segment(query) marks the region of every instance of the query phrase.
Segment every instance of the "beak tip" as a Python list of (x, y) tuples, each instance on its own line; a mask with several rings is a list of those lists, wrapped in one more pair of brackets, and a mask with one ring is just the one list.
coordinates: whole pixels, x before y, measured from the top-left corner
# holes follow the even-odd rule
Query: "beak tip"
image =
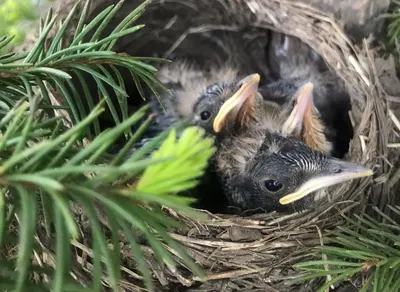
[(282, 197), (279, 201), (279, 202), (281, 205), (285, 205), (291, 202), (283, 198)]
[[(374, 171), (368, 167), (361, 165), (357, 163), (355, 164), (351, 163), (351, 165), (347, 170), (349, 174), (353, 174), (357, 177), (368, 177), (373, 175), (374, 173)], [(346, 169), (345, 170), (346, 172)]]
[(366, 177), (371, 176), (374, 174), (374, 171), (368, 168), (367, 168), (365, 172), (365, 175)]
[(219, 133), (219, 132), (221, 129), (221, 127), (219, 123), (214, 123), (213, 125), (213, 129), (215, 133)]
[(313, 89), (314, 85), (313, 82), (309, 81), (311, 82), (307, 82), (305, 85), (305, 87), (312, 89)]

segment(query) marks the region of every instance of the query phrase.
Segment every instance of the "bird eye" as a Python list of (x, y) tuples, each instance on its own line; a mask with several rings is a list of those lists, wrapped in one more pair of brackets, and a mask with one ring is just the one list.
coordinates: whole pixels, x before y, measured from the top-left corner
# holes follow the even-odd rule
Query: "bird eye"
[(211, 115), (211, 113), (207, 111), (202, 111), (204, 112), (201, 112), (200, 116), (203, 121), (205, 121), (209, 119)]
[(264, 183), (265, 188), (269, 191), (272, 192), (276, 192), (283, 188), (283, 184), (276, 180), (265, 180)]

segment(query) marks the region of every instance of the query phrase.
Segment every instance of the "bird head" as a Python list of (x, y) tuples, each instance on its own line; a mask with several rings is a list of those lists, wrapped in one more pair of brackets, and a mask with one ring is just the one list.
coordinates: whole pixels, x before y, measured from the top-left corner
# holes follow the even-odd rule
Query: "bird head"
[[(283, 135), (297, 138), (303, 141), (313, 149), (327, 153), (331, 150), (332, 147), (324, 132), (325, 126), (313, 101), (313, 83), (308, 82), (299, 87), (290, 97), (286, 98), (279, 110), (274, 97), (270, 96), (261, 95), (258, 90), (258, 84), (259, 78), (258, 74), (253, 74), (240, 81), (236, 86), (238, 90), (228, 98), (218, 98), (210, 96), (203, 98), (198, 109), (208, 106), (212, 111), (200, 112), (200, 119), (202, 114), (207, 113), (207, 117), (213, 119), (213, 132), (218, 133), (225, 128), (228, 133), (236, 126), (242, 127), (247, 126), (249, 127), (254, 118), (268, 130), (279, 128)], [(281, 92), (277, 90), (268, 92), (277, 95)], [(256, 100), (258, 95), (262, 101), (258, 104)], [(219, 99), (217, 107), (214, 105)], [(211, 121), (206, 123), (210, 127)], [(269, 99), (275, 102), (268, 103)]]
[(302, 76), (307, 75), (316, 70), (324, 70), (326, 66), (322, 57), (313, 49), (299, 38), (276, 32), (272, 32), (268, 46), (267, 58), (270, 71), (275, 79), (283, 78), (285, 79), (297, 76)]
[(328, 141), (325, 131), (325, 125), (321, 117), (317, 108), (315, 107), (313, 99), (313, 83), (309, 82), (300, 87), (296, 93), (294, 94), (289, 103), (284, 108), (283, 114), (287, 116), (282, 128), (282, 134), (288, 136), (294, 137), (302, 141), (312, 149), (326, 153), (330, 153), (332, 149), (332, 145), (330, 141)]
[(231, 149), (231, 159), (237, 159), (236, 169), (223, 177), (227, 195), (235, 206), (245, 210), (261, 208), (265, 211), (280, 210), (285, 209), (285, 205), (293, 203), (295, 208), (302, 209), (311, 205), (315, 201), (314, 197), (309, 195), (330, 186), (342, 183), (358, 178), (369, 176), (373, 174), (372, 170), (357, 163), (348, 162), (330, 157), (321, 152), (315, 151), (300, 141), (289, 137), (285, 137), (278, 133), (264, 133), (263, 141), (256, 146), (251, 144), (255, 134), (249, 133), (248, 137), (243, 137), (235, 142), (237, 149)]
[(251, 117), (254, 107), (255, 96), (257, 95), (260, 78), (260, 74), (252, 74), (236, 82), (231, 82), (215, 84), (208, 87), (205, 92), (194, 105), (193, 110), (193, 123), (203, 128), (210, 133), (217, 134), (221, 132), (229, 132), (235, 127), (246, 125)]

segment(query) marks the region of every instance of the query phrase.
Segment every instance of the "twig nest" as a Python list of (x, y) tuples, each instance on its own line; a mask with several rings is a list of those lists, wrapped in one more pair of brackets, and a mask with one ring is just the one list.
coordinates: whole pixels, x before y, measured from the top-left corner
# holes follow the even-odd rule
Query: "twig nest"
[[(386, 8), (389, 1), (382, 1), (372, 8), (368, 5), (374, 1), (358, 1), (361, 6), (357, 8), (353, 1), (328, 1), (313, 0), (314, 7), (297, 1), (231, 0), (210, 1), (205, 0), (180, 0), (174, 1), (158, 1), (151, 4), (138, 22), (146, 24), (144, 29), (119, 41), (116, 48), (131, 55), (164, 57), (185, 56), (201, 63), (212, 62), (218, 65), (234, 61), (244, 73), (258, 72), (264, 80), (268, 81), (269, 71), (265, 64), (265, 47), (267, 43), (269, 30), (279, 31), (300, 38), (318, 52), (329, 66), (344, 82), (351, 99), (353, 109), (351, 115), (355, 128), (355, 134), (347, 160), (361, 162), (375, 170), (375, 177), (349, 182), (330, 189), (328, 199), (315, 209), (298, 214), (260, 214), (247, 218), (235, 216), (219, 216), (208, 213), (208, 220), (198, 222), (179, 214), (174, 215), (189, 226), (189, 231), (173, 231), (172, 236), (185, 246), (188, 252), (206, 271), (209, 282), (203, 284), (183, 268), (179, 271), (171, 271), (157, 264), (148, 250), (144, 249), (160, 290), (199, 291), (315, 291), (314, 284), (300, 285), (293, 282), (302, 274), (290, 267), (295, 263), (313, 258), (311, 249), (326, 242), (319, 232), (343, 224), (342, 213), (357, 212), (370, 203), (382, 206), (394, 202), (400, 175), (395, 170), (399, 166), (398, 153), (395, 148), (388, 148), (388, 143), (393, 143), (395, 119), (389, 115), (387, 99), (391, 98), (381, 83), (382, 73), (382, 60), (378, 59), (367, 40), (355, 45), (344, 31), (343, 27), (351, 11), (357, 11), (359, 16), (351, 19), (363, 19), (364, 23)], [(141, 2), (132, 0), (124, 3), (125, 7), (120, 10), (125, 15), (117, 15), (111, 24), (108, 31)], [(91, 4), (91, 19), (108, 5), (118, 1), (98, 1)], [(131, 283), (136, 274), (134, 265), (127, 260), (123, 269), (131, 271), (126, 281)], [(338, 15), (342, 11), (350, 11), (341, 17), (341, 23), (335, 21), (331, 15)], [(319, 11), (316, 6), (335, 10)], [(355, 20), (346, 28), (355, 27)], [(362, 15), (366, 10), (373, 14)], [(351, 3), (351, 8), (342, 5)], [(361, 2), (368, 3), (364, 7)]]

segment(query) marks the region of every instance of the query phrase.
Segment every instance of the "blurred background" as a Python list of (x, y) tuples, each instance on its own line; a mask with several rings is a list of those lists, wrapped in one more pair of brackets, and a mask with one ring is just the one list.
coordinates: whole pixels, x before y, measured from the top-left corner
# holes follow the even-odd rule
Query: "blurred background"
[(14, 44), (17, 45), (21, 44), (25, 38), (28, 31), (32, 24), (32, 22), (39, 18), (41, 11), (45, 11), (55, 0), (0, 0), (0, 36), (5, 35), (15, 35), (15, 39), (13, 41)]

